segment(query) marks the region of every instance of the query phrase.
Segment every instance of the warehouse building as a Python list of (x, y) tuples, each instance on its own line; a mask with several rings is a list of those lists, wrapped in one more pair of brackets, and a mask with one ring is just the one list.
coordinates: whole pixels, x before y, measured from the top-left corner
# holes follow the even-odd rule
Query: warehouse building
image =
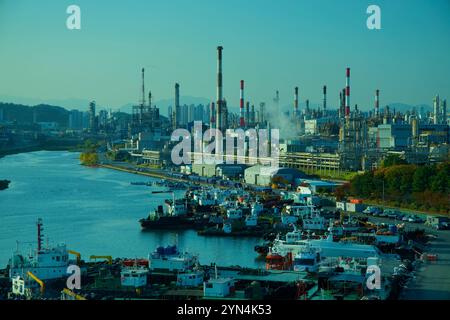
[(206, 177), (218, 177), (226, 179), (236, 179), (244, 176), (244, 171), (249, 166), (241, 164), (192, 164), (191, 173), (199, 176)]
[(265, 186), (269, 186), (274, 178), (278, 177), (290, 184), (295, 185), (299, 183), (301, 179), (305, 179), (307, 176), (303, 173), (295, 169), (291, 168), (276, 168), (265, 166), (260, 165), (256, 165), (249, 168), (245, 170), (245, 181), (247, 184)]

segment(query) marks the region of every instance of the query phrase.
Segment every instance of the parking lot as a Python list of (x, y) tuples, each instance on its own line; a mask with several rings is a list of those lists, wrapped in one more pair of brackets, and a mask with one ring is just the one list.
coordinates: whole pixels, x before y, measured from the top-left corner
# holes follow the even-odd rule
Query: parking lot
[(368, 217), (370, 222), (376, 223), (395, 224), (404, 223), (406, 230), (424, 229), (429, 234), (436, 237), (430, 242), (426, 253), (437, 255), (437, 261), (425, 261), (415, 273), (415, 278), (404, 289), (400, 297), (401, 300), (450, 300), (450, 230), (438, 230), (422, 223), (413, 223), (401, 220), (397, 220), (385, 217), (373, 216), (359, 213), (354, 216)]

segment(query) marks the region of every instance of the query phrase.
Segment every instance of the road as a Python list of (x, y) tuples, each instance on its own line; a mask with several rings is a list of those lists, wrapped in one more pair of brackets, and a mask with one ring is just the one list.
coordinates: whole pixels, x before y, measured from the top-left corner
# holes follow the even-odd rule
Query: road
[[(406, 222), (404, 227), (408, 230), (423, 229), (429, 234), (436, 236), (435, 240), (430, 242), (426, 253), (437, 254), (439, 260), (431, 262), (425, 261), (416, 272), (415, 277), (403, 290), (399, 298), (401, 300), (450, 300), (450, 230), (436, 230), (423, 224), (416, 224)], [(386, 218), (374, 217), (369, 217), (369, 221), (374, 222), (383, 222), (387, 224), (397, 224), (402, 222)]]
[(403, 291), (399, 299), (406, 300), (450, 300), (450, 231), (435, 231), (437, 238), (430, 243), (428, 253), (434, 254), (438, 254), (438, 260), (434, 262), (424, 262), (416, 274), (416, 278)]

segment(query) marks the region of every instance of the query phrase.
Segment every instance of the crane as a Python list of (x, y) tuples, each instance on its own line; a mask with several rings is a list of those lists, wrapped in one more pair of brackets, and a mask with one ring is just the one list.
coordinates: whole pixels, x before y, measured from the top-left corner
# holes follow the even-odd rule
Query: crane
[(68, 253), (71, 254), (75, 255), (76, 257), (77, 265), (80, 265), (81, 259), (81, 254), (78, 252), (72, 250), (68, 250)]
[(112, 256), (101, 256), (91, 255), (90, 258), (91, 260), (104, 259), (108, 261), (108, 264), (112, 265)]
[(86, 298), (82, 296), (77, 294), (70, 290), (66, 288), (64, 288), (62, 292), (68, 296), (75, 298), (75, 300), (87, 300)]
[(43, 281), (36, 276), (30, 271), (27, 271), (27, 275), (36, 282), (40, 285), (40, 291), (41, 295), (43, 295), (45, 291), (45, 285)]

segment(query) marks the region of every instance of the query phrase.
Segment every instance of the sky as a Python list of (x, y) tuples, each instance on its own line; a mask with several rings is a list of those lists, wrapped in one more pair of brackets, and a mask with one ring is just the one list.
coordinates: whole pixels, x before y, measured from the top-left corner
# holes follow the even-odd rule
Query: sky
[[(0, 101), (16, 102), (27, 101), (36, 103), (57, 101), (66, 102), (96, 100), (98, 105), (115, 108), (140, 101), (140, 69), (146, 67), (146, 88), (151, 90), (155, 100), (170, 99), (174, 96), (174, 83), (181, 83), (181, 95), (215, 99), (216, 91), (217, 45), (223, 45), (224, 93), (229, 105), (239, 105), (239, 80), (246, 80), (246, 98), (256, 105), (263, 101), (271, 103), (276, 89), (280, 91), (281, 105), (293, 104), (294, 86), (300, 87), (300, 99), (319, 103), (322, 99), (322, 85), (328, 85), (328, 105), (337, 106), (339, 92), (345, 85), (345, 67), (351, 67), (352, 104), (358, 104), (361, 109), (367, 110), (373, 106), (375, 88), (381, 90), (381, 105), (398, 102), (415, 105), (432, 103), (433, 96), (437, 94), (450, 99), (450, 0), (348, 0), (344, 1), (328, 0), (185, 0), (119, 1), (97, 0), (0, 0)], [(381, 8), (381, 30), (369, 30), (366, 25), (367, 7), (373, 3)], [(67, 7), (74, 4), (81, 8), (81, 30), (67, 30)], [(80, 104), (79, 109), (86, 109), (87, 105)]]

